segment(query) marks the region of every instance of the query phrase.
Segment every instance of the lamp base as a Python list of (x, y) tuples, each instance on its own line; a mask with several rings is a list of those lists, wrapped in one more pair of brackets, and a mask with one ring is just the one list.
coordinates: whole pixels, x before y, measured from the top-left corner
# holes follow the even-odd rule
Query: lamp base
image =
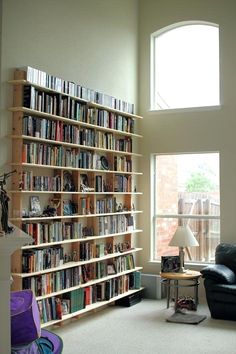
[(179, 247), (179, 251), (180, 263), (179, 273), (185, 273), (186, 271), (184, 268), (184, 249), (183, 247)]
[(179, 271), (177, 272), (180, 273), (186, 273), (188, 270), (183, 267), (180, 267)]

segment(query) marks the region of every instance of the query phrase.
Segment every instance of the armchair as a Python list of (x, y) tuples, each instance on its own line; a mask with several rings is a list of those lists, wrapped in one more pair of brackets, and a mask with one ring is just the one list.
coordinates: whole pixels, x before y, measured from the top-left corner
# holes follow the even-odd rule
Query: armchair
[(232, 320), (236, 321), (236, 244), (221, 243), (216, 247), (215, 256), (215, 265), (210, 265), (202, 269), (201, 273), (204, 279), (204, 284), (206, 295), (207, 301), (212, 318), (219, 319)]

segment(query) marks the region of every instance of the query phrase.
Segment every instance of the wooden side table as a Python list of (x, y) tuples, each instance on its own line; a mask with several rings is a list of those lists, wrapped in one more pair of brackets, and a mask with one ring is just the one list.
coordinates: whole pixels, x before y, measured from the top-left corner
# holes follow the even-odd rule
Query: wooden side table
[(197, 310), (198, 300), (198, 293), (199, 279), (201, 275), (201, 273), (197, 271), (191, 270), (186, 270), (188, 271), (184, 273), (172, 272), (164, 272), (166, 273), (161, 272), (160, 274), (161, 278), (165, 281), (165, 285), (167, 286), (167, 308), (169, 308), (170, 298), (170, 288), (174, 288), (175, 292), (175, 311), (177, 308), (178, 296), (178, 292), (179, 288), (192, 287), (194, 288), (194, 299)]

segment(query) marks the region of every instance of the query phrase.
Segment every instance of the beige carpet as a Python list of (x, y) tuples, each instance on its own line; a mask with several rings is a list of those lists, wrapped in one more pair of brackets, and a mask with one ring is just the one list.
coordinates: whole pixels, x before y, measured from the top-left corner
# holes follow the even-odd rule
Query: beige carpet
[(207, 315), (207, 319), (197, 325), (173, 323), (166, 322), (166, 318), (173, 313), (173, 308), (166, 309), (166, 300), (145, 300), (140, 303), (129, 308), (119, 307), (113, 306), (101, 311), (92, 314), (59, 328), (53, 328), (54, 332), (58, 334), (63, 338), (64, 344), (64, 349), (63, 354), (132, 354), (136, 353), (151, 354), (183, 354), (187, 353), (192, 354), (232, 354), (236, 353), (236, 322), (217, 320), (211, 319), (209, 313), (207, 305), (199, 305), (197, 313)]

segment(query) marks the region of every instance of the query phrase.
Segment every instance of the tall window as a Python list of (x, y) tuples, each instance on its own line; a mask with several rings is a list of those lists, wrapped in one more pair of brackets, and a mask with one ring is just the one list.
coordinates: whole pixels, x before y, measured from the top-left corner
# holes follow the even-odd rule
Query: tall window
[(218, 25), (201, 22), (189, 22), (167, 27), (151, 35), (151, 109), (156, 110), (195, 107), (212, 106), (219, 105), (220, 101), (219, 96), (219, 29)]
[(163, 255), (177, 255), (179, 250), (168, 245), (178, 225), (184, 226), (188, 225), (191, 229), (199, 243), (199, 247), (193, 247), (186, 252), (185, 256), (185, 260), (197, 262), (214, 262), (214, 257), (215, 249), (220, 240), (220, 203), (219, 180), (219, 153), (199, 153), (194, 154), (162, 155), (153, 155), (152, 167), (153, 169), (153, 188), (152, 192), (153, 204), (153, 248), (152, 252), (153, 260), (160, 260)]

